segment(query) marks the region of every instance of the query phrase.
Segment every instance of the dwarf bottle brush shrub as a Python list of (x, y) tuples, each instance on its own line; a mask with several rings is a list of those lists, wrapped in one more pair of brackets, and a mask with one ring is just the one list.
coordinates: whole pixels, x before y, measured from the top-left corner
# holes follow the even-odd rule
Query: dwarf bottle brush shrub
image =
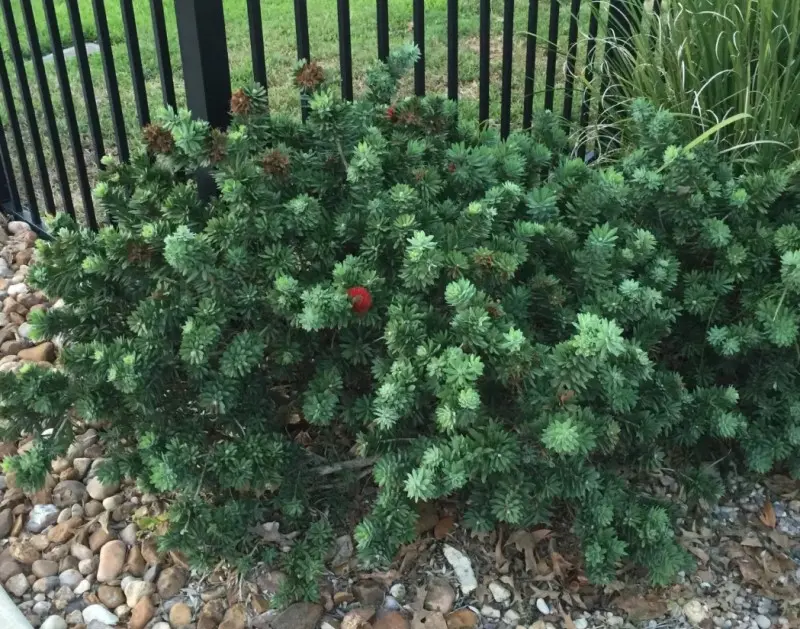
[[(8, 463), (22, 485), (38, 484), (51, 458), (69, 443), (73, 417), (102, 424), (109, 455), (103, 474), (133, 477), (144, 489), (175, 494), (165, 544), (180, 547), (197, 563), (222, 556), (243, 566), (246, 558), (276, 559), (276, 547), (253, 533), (254, 524), (278, 518), (288, 529), (316, 519), (331, 491), (318, 491), (318, 465), (359, 455), (378, 458), (372, 469), (379, 496), (354, 532), (364, 561), (383, 562), (414, 532), (415, 503), (453, 495), (463, 499), (465, 523), (482, 530), (501, 522), (525, 528), (569, 512), (584, 546), (586, 571), (596, 581), (608, 580), (626, 556), (646, 566), (654, 583), (665, 583), (689, 561), (673, 538), (672, 511), (648, 493), (647, 473), (667, 463), (681, 467), (688, 486), (706, 497), (717, 489), (714, 474), (700, 464), (709, 447), (740, 442), (756, 470), (796, 456), (786, 444), (796, 443), (796, 310), (800, 279), (800, 233), (796, 233), (791, 170), (738, 177), (709, 149), (682, 152), (673, 118), (639, 103), (634, 110), (636, 150), (613, 168), (594, 168), (569, 157), (561, 121), (542, 113), (531, 131), (501, 140), (495, 131), (458, 121), (454, 104), (436, 97), (394, 99), (396, 80), (415, 60), (414, 48), (402, 48), (370, 71), (367, 97), (352, 104), (339, 101), (322, 81), (319, 68), (297, 70), (310, 106), (308, 124), (266, 113), (263, 92), (254, 86), (234, 94), (232, 125), (224, 135), (184, 113), (167, 113), (144, 134), (148, 145), (127, 164), (109, 164), (95, 195), (115, 224), (94, 234), (61, 215), (52, 223), (53, 241), (42, 243), (30, 282), (67, 305), (32, 318), (39, 337), (65, 336), (59, 369), (45, 371), (28, 364), (16, 374), (2, 374), (0, 400), (10, 433), (36, 432), (36, 447)], [(284, 597), (315, 596), (309, 571), (319, 567), (331, 533), (323, 522), (313, 525), (283, 561), (297, 575)], [(199, 169), (211, 174), (218, 193), (204, 201), (194, 180)]]

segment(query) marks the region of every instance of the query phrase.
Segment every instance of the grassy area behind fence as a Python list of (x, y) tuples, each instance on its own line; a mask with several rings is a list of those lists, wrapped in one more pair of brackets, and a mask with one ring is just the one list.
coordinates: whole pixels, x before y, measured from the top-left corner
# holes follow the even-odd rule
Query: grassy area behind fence
[[(299, 112), (299, 100), (290, 75), (296, 56), (293, 0), (272, 0), (261, 7), (266, 47), (270, 100), (273, 110)], [(459, 55), (460, 91), (465, 115), (476, 115), (479, 77), (479, 2), (460, 2), (459, 17)], [(446, 0), (429, 0), (425, 5), (427, 92), (446, 92), (447, 44)], [(311, 56), (334, 75), (338, 75), (338, 34), (336, 2), (332, 0), (314, 0), (308, 5)], [(253, 80), (246, 0), (226, 0), (224, 6), (233, 88)], [(375, 0), (350, 0), (353, 66), (356, 94), (367, 67), (377, 56)], [(108, 0), (106, 8), (126, 127), (131, 138), (137, 138), (137, 120), (131, 78), (119, 1)], [(149, 2), (134, 2), (147, 93), (151, 111), (163, 106)], [(12, 0), (16, 23), (26, 62), (26, 70), (48, 165), (48, 174), (58, 208), (61, 202), (60, 185), (54, 173), (52, 144), (47, 135), (20, 4), (30, 0)], [(528, 9), (528, 2), (517, 2), (514, 19), (512, 116), (517, 125), (521, 119)], [(491, 117), (499, 118), (504, 1), (492, 0), (491, 27)], [(80, 212), (81, 200), (76, 191), (75, 164), (70, 148), (64, 111), (52, 61), (45, 64), (76, 211)], [(107, 152), (113, 154), (115, 149), (110, 107), (99, 53), (89, 57), (95, 92)], [(75, 58), (67, 58), (72, 93), (90, 177), (96, 172), (96, 162), (89, 137), (87, 115)], [(541, 2), (538, 23), (539, 40), (535, 79), (535, 108), (542, 108), (550, 2)], [(412, 0), (391, 0), (389, 8), (391, 46), (411, 39)], [(185, 105), (173, 0), (165, 0), (164, 4), (178, 105)], [(6, 31), (2, 29), (0, 39), (15, 95), (27, 154), (32, 156), (30, 126), (22, 108)], [(563, 63), (570, 17), (570, 3), (561, 0), (559, 24), (559, 60), (557, 84), (563, 84)], [(586, 58), (586, 32), (591, 10), (589, 2), (583, 2), (579, 17), (580, 31), (577, 54), (579, 74)], [(98, 38), (91, 0), (79, 0), (84, 35), (90, 43)], [(63, 47), (71, 46), (72, 38), (64, 0), (54, 0)], [(51, 45), (41, 4), (34, 1), (34, 13), (43, 54), (50, 52)], [(1, 111), (16, 173), (20, 173), (16, 148), (9, 130), (7, 112)], [(42, 208), (42, 177), (29, 158), (37, 197)], [(581, 79), (576, 80), (575, 111), (580, 106)], [(561, 96), (557, 93), (555, 107), (560, 112)], [(608, 11), (604, 1), (601, 11)]]

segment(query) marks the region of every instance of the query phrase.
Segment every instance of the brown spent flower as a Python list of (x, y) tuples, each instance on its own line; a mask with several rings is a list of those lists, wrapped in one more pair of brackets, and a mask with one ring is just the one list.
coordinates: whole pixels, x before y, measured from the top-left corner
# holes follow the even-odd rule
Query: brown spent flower
[(215, 128), (211, 130), (210, 141), (210, 160), (212, 164), (217, 164), (223, 160), (227, 152), (227, 135), (221, 130)]
[(251, 98), (247, 95), (243, 89), (239, 89), (231, 95), (230, 108), (233, 115), (247, 115), (251, 110), (251, 106), (252, 102)]
[(143, 130), (144, 139), (148, 150), (152, 153), (168, 154), (173, 151), (175, 144), (174, 139), (170, 131), (159, 125), (155, 124), (149, 124)]
[(266, 154), (262, 161), (262, 166), (265, 173), (280, 177), (284, 177), (288, 175), (290, 168), (290, 162), (289, 157), (279, 150), (275, 149)]
[(312, 61), (304, 64), (300, 70), (296, 73), (296, 85), (306, 91), (312, 91), (318, 87), (324, 80), (324, 69), (317, 63)]
[(148, 262), (152, 257), (154, 251), (152, 247), (146, 244), (133, 242), (129, 242), (127, 246), (127, 258), (129, 263)]

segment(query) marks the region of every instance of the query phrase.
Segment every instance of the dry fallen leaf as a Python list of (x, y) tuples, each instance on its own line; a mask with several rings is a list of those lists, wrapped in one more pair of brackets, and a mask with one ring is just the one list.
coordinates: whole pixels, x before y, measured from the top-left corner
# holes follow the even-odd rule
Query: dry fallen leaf
[(448, 516), (440, 519), (437, 523), (434, 528), (433, 534), (435, 539), (440, 540), (444, 539), (454, 528), (454, 519)]
[(571, 617), (567, 614), (562, 612), (562, 615), (565, 629), (577, 629), (575, 624)]
[(763, 571), (756, 563), (749, 559), (742, 558), (736, 561), (736, 564), (740, 571), (744, 580), (748, 582), (759, 583), (763, 576)]
[(772, 530), (769, 534), (769, 538), (777, 545), (783, 549), (786, 550), (792, 549), (796, 544), (789, 536), (783, 533), (776, 530)]
[(509, 537), (505, 545), (514, 544), (518, 551), (523, 551), (525, 558), (525, 564), (526, 572), (536, 571), (536, 559), (534, 554), (534, 550), (537, 544), (547, 538), (552, 532), (547, 529), (540, 529), (535, 531), (518, 530), (513, 532)]
[(745, 547), (756, 548), (761, 548), (764, 546), (761, 542), (757, 537), (753, 535), (746, 536), (741, 542), (741, 546)]
[(759, 518), (764, 525), (772, 529), (776, 528), (777, 524), (777, 517), (773, 506), (771, 502), (767, 500), (764, 505), (761, 512)]
[(708, 554), (703, 550), (699, 548), (690, 546), (686, 549), (692, 554), (704, 565), (708, 563), (710, 558)]
[(661, 617), (668, 612), (668, 608), (665, 602), (657, 596), (652, 596), (642, 597), (641, 595), (631, 592), (620, 596), (615, 602), (616, 606), (625, 611), (629, 617), (629, 621), (645, 621)]

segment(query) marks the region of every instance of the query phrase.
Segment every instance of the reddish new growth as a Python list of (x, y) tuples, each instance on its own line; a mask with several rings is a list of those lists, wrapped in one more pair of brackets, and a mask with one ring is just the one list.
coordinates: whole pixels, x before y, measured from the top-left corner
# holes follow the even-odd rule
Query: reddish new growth
[(447, 167), (448, 171), (451, 173), (455, 173), (455, 172), (457, 168), (455, 163), (451, 162), (450, 162)]
[(355, 286), (347, 290), (347, 293), (350, 298), (352, 305), (352, 310), (357, 314), (362, 315), (370, 310), (372, 303), (372, 296), (367, 288), (360, 286)]
[(149, 151), (154, 154), (170, 154), (174, 148), (174, 139), (170, 131), (159, 125), (153, 124), (149, 124), (143, 130), (144, 140)]
[(227, 137), (225, 133), (216, 128), (211, 130), (210, 141), (210, 149), (209, 153), (212, 164), (216, 164), (223, 160), (227, 151)]
[(242, 88), (232, 94), (230, 105), (231, 112), (235, 115), (247, 115), (251, 109), (251, 99)]
[(262, 166), (265, 173), (280, 177), (284, 177), (288, 175), (290, 168), (290, 162), (289, 157), (279, 150), (275, 149), (266, 154), (262, 161)]
[(306, 62), (297, 73), (295, 78), (297, 86), (306, 91), (312, 91), (318, 87), (324, 80), (324, 70), (317, 62)]
[(389, 106), (386, 112), (386, 117), (389, 121), (394, 122), (397, 120), (397, 115), (396, 108), (393, 106)]

